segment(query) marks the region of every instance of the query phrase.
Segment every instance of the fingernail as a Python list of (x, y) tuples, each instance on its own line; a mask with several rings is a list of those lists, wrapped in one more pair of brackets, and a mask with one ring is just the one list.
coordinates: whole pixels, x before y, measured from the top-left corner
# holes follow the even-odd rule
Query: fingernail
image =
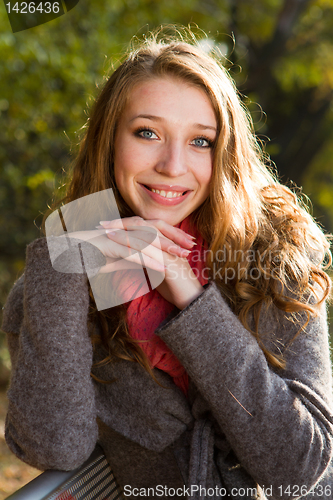
[(187, 257), (191, 252), (191, 250), (182, 250), (181, 253), (182, 256), (186, 256)]
[(190, 234), (185, 232), (186, 236), (192, 239), (196, 239), (196, 237), (191, 235)]
[(193, 245), (191, 246), (197, 245), (197, 243), (191, 240), (187, 239), (188, 244)]
[(107, 228), (106, 232), (107, 234), (114, 235), (116, 234), (116, 231), (108, 230)]
[(100, 221), (99, 224), (103, 226), (103, 225), (107, 225), (110, 224), (110, 221)]

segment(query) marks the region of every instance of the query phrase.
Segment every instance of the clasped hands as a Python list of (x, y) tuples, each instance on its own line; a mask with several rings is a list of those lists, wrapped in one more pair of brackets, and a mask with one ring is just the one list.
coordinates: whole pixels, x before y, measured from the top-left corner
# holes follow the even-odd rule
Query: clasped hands
[(100, 250), (106, 259), (106, 264), (99, 270), (99, 274), (110, 273), (123, 270), (148, 268), (156, 272), (164, 274), (164, 280), (155, 288), (163, 297), (181, 310), (191, 303), (196, 297), (202, 293), (203, 289), (186, 258), (190, 253), (195, 244), (194, 238), (183, 231), (161, 220), (145, 220), (137, 216), (109, 221), (102, 221), (100, 226), (92, 231), (79, 231), (67, 234), (67, 237), (88, 241)]

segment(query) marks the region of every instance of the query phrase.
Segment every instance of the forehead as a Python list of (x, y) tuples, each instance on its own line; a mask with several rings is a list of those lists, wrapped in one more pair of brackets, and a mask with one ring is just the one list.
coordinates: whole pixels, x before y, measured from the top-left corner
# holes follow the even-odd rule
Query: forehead
[(124, 114), (128, 120), (132, 120), (137, 116), (141, 114), (161, 117), (166, 120), (193, 123), (204, 123), (216, 127), (216, 119), (214, 109), (208, 96), (204, 90), (186, 81), (173, 77), (161, 77), (159, 78), (153, 78), (139, 83), (133, 88), (128, 97), (126, 105), (124, 110)]

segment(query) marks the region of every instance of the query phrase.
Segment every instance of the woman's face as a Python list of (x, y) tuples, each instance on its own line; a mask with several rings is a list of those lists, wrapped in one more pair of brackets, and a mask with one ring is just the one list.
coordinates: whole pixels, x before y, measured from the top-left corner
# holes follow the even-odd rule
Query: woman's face
[(209, 194), (209, 185), (212, 174), (212, 147), (216, 137), (217, 124), (212, 104), (204, 91), (182, 80), (170, 77), (163, 77), (148, 80), (137, 85), (131, 93), (128, 102), (122, 115), (116, 132), (114, 165), (116, 183), (122, 197), (135, 214), (147, 220), (160, 219), (174, 226), (184, 219), (203, 203)]

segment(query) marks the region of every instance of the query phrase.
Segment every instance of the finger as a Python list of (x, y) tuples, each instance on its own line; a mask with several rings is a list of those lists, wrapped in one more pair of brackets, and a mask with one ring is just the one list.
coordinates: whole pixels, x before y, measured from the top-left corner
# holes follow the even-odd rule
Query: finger
[(174, 227), (164, 221), (160, 219), (149, 220), (145, 220), (137, 216), (133, 217), (126, 218), (120, 219), (115, 219), (112, 221), (101, 221), (101, 226), (107, 228), (119, 228), (128, 229), (129, 227), (134, 225), (139, 226), (152, 226), (156, 228), (165, 236), (171, 240), (175, 243), (187, 249), (192, 249), (196, 244), (193, 240), (196, 238), (192, 236), (179, 228)]
[[(148, 255), (152, 255), (155, 250), (155, 255), (159, 255), (157, 252), (161, 253), (161, 247), (160, 242), (155, 229), (153, 233), (149, 230), (152, 228), (146, 228), (150, 231), (140, 231), (140, 237), (134, 234), (134, 231), (118, 230), (112, 230), (110, 229), (106, 230), (106, 234), (107, 238), (117, 244), (121, 245), (121, 257), (126, 258), (124, 257), (130, 256), (143, 251)], [(119, 247), (117, 247), (117, 252), (119, 252)]]
[(61, 238), (69, 238), (84, 241), (88, 241), (104, 234), (105, 234), (105, 230), (101, 229), (101, 230), (94, 229), (96, 230), (88, 230), (82, 231), (68, 232), (63, 235), (59, 236)]
[(121, 263), (117, 263), (113, 262), (106, 264), (100, 268), (99, 273), (108, 273), (117, 271), (134, 270), (141, 270), (145, 267), (163, 274), (165, 273), (166, 267), (153, 259), (145, 255), (141, 255), (143, 258), (143, 266), (140, 257), (137, 253), (133, 258), (138, 262), (130, 261), (129, 258), (125, 259), (121, 259)]
[[(133, 262), (141, 266), (145, 266), (163, 273), (166, 269), (164, 264), (163, 253), (160, 249), (147, 244), (146, 242), (132, 238), (129, 241), (128, 232), (124, 231), (118, 231), (111, 234), (111, 233), (107, 235), (111, 241), (108, 250), (109, 255), (105, 253), (105, 255), (113, 258), (115, 257), (123, 259), (130, 262)], [(142, 261), (143, 254), (144, 252), (144, 261)]]
[[(162, 235), (156, 235), (156, 237), (152, 242), (152, 237), (151, 233), (146, 231), (143, 226), (141, 230), (136, 230), (136, 227), (130, 226), (126, 229), (130, 231), (130, 237), (131, 237), (144, 241), (148, 244), (151, 244), (172, 255), (178, 256), (187, 258), (191, 251), (192, 250), (184, 249), (176, 244), (171, 240), (167, 238)], [(113, 231), (111, 230), (105, 230), (108, 231)]]
[(173, 242), (186, 249), (192, 249), (196, 244), (194, 241), (195, 238), (181, 229), (180, 228), (176, 228), (171, 225), (160, 219), (151, 220), (147, 221), (159, 230), (161, 234), (173, 241)]
[(147, 266), (153, 268), (152, 266), (157, 262), (164, 267), (164, 259), (168, 256), (160, 247), (160, 245), (155, 246), (150, 243), (151, 239), (148, 242), (143, 239), (134, 238), (131, 231), (112, 231), (107, 233), (107, 237), (113, 242), (113, 245), (120, 245), (118, 246), (112, 246), (112, 252), (113, 254), (134, 262), (139, 262), (138, 255), (144, 256), (147, 260)]

